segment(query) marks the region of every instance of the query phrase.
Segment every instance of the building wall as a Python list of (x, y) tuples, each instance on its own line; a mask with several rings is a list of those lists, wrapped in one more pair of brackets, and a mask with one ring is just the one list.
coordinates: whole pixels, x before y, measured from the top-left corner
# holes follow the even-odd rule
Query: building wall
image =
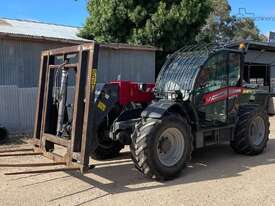
[[(36, 95), (40, 64), (40, 58), (42, 50), (67, 46), (72, 46), (69, 44), (47, 42), (49, 41), (41, 42), (6, 39), (0, 39), (0, 125), (3, 125), (8, 128), (10, 133), (31, 133), (33, 129)], [(99, 88), (105, 82), (118, 79), (138, 81), (141, 82), (154, 82), (155, 74), (155, 52), (151, 51), (121, 50), (106, 48), (101, 48), (99, 54), (99, 66), (97, 78), (98, 86)]]
[(0, 124), (8, 128), (8, 129), (11, 134), (18, 133), (31, 133), (34, 122), (35, 104), (36, 88), (32, 87), (28, 88), (20, 88), (14, 85), (8, 85), (6, 86), (0, 86)]
[(73, 44), (55, 43), (47, 41), (43, 42), (35, 41), (30, 41), (15, 39), (17, 40), (0, 38), (0, 85), (15, 85), (21, 88), (35, 87), (37, 86), (40, 63), (40, 59), (41, 53), (44, 50), (66, 46), (70, 46)]
[(55, 43), (48, 41), (35, 41), (15, 39), (0, 38), (0, 124), (8, 128), (10, 133), (31, 133), (34, 122), (35, 103), (40, 63), (40, 57), (43, 50), (67, 46), (71, 46), (73, 44)]
[(101, 48), (99, 54), (99, 65), (97, 77), (97, 81), (101, 83), (108, 82), (112, 80), (130, 80), (147, 83), (151, 83), (155, 81), (155, 52), (150, 51), (130, 50), (116, 50), (108, 48)]

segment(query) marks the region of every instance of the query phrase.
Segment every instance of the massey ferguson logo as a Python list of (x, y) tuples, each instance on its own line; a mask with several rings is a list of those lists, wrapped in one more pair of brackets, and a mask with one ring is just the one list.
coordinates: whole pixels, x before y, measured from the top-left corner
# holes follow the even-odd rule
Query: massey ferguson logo
[(228, 97), (229, 99), (234, 98), (240, 96), (242, 93), (243, 89), (239, 87), (226, 87), (213, 92), (207, 94), (203, 96), (203, 99), (204, 105), (212, 104), (221, 101), (226, 100)]

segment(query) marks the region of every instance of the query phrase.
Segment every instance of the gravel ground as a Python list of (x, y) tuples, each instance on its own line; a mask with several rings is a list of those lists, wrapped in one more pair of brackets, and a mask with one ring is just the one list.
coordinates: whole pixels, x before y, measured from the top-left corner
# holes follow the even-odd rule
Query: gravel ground
[[(251, 205), (275, 205), (275, 118), (271, 118), (271, 137), (266, 150), (263, 154), (255, 157), (249, 157), (235, 154), (228, 145), (218, 146), (195, 152), (192, 161), (184, 171), (180, 177), (175, 180), (162, 183), (149, 180), (142, 177), (135, 169), (130, 159), (129, 153), (126, 149), (120, 158), (109, 161), (101, 162), (96, 162), (96, 168), (86, 175), (82, 176), (75, 172), (61, 172), (48, 174), (7, 176), (3, 173), (18, 171), (21, 169), (15, 168), (0, 168), (0, 205), (26, 205), (30, 206), (35, 205), (64, 205), (68, 206), (87, 205), (128, 205), (204, 205)], [(48, 160), (38, 156), (36, 157), (21, 157), (17, 158), (5, 157), (0, 159), (0, 164), (9, 163), (42, 162), (47, 162)], [(6, 145), (0, 146), (1, 149), (6, 148), (24, 147), (27, 140), (12, 139), (12, 142)], [(22, 168), (21, 170), (27, 170), (27, 168)]]

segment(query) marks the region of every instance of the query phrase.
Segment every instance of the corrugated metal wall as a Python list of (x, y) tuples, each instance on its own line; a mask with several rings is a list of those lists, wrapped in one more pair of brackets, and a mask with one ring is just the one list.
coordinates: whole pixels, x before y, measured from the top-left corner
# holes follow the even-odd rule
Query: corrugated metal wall
[[(8, 128), (11, 133), (31, 133), (33, 129), (35, 107), (35, 103), (40, 62), (41, 51), (53, 48), (68, 46), (62, 43), (40, 42), (36, 42), (20, 40), (16, 40), (0, 39), (0, 123)], [(151, 51), (120, 50), (108, 48), (101, 48), (99, 55), (98, 83), (102, 83), (117, 79), (130, 80), (142, 82), (154, 82), (155, 74), (155, 52)]]
[(31, 133), (33, 128), (34, 121), (35, 103), (40, 62), (41, 51), (52, 48), (56, 48), (66, 46), (70, 46), (73, 44), (53, 43), (48, 41), (42, 42), (35, 42), (16, 39), (16, 40), (0, 38), (0, 124), (8, 128), (10, 133)]
[(35, 102), (36, 88), (19, 88), (16, 86), (0, 86), (0, 123), (8, 128), (11, 133), (31, 133), (34, 122)]
[(103, 83), (112, 80), (132, 80), (140, 82), (149, 83), (154, 82), (155, 78), (155, 52), (149, 51), (122, 50), (116, 50), (108, 48), (101, 48), (99, 54), (99, 68), (97, 77), (99, 82)]
[(42, 42), (36, 42), (20, 40), (12, 40), (0, 38), (0, 85), (16, 85), (21, 88), (32, 87), (37, 87), (37, 82), (39, 70), (40, 62), (41, 51), (46, 50), (51, 48), (55, 48), (72, 45), (70, 44), (56, 43), (52, 43), (48, 41)]

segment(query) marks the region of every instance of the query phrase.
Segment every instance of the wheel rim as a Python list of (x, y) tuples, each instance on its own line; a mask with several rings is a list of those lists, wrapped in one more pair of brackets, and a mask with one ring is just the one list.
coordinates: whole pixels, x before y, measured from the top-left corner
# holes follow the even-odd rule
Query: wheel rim
[(266, 129), (264, 119), (262, 117), (258, 116), (252, 122), (249, 128), (249, 133), (250, 139), (254, 145), (260, 145), (263, 141), (265, 137), (265, 131)]
[(175, 128), (168, 128), (161, 134), (158, 140), (157, 149), (157, 151), (158, 157), (160, 161), (164, 166), (169, 167), (176, 165), (180, 160), (182, 157), (184, 151), (185, 145), (185, 144), (182, 132), (179, 129)]

